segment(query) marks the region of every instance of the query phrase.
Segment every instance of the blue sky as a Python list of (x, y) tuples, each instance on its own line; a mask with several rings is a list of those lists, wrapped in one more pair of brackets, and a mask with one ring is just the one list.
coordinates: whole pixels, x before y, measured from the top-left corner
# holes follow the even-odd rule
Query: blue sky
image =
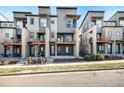
[[(82, 16), (81, 17), (79, 21), (78, 20), (78, 25), (79, 27), (81, 23), (85, 16), (87, 12), (88, 11), (94, 10), (93, 11), (95, 10), (96, 12), (97, 10), (101, 11), (105, 11), (105, 20), (109, 19), (115, 12), (120, 11), (124, 11), (124, 6), (77, 6), (78, 10), (78, 14)], [(1, 13), (5, 16), (10, 20), (13, 20), (13, 15), (12, 11), (26, 11), (34, 13), (32, 14), (37, 14), (38, 13), (38, 9), (37, 6), (0, 6), (0, 13)], [(55, 15), (56, 13), (56, 7), (52, 6), (51, 7), (51, 13)]]

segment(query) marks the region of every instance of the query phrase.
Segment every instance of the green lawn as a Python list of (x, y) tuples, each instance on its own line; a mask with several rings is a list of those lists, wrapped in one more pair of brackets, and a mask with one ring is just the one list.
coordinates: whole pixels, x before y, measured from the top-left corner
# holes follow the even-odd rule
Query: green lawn
[(11, 74), (22, 73), (37, 72), (41, 72), (54, 71), (58, 71), (73, 70), (91, 70), (106, 69), (111, 69), (124, 68), (124, 63), (110, 63), (108, 64), (86, 64), (71, 66), (53, 66), (39, 67), (26, 67), (20, 68), (22, 67), (18, 68), (0, 68), (0, 74)]

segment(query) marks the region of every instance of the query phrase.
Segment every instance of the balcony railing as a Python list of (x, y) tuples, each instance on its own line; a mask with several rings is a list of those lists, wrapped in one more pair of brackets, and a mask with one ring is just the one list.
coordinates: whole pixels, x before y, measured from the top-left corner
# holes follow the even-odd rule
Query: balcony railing
[(106, 37), (102, 38), (98, 38), (97, 41), (97, 42), (101, 42), (106, 43), (113, 41), (109, 38), (104, 38)]
[(71, 40), (61, 40), (57, 39), (56, 44), (75, 44), (75, 41)]
[(14, 39), (10, 39), (8, 40), (4, 40), (3, 44), (6, 45), (21, 45), (21, 40)]
[(32, 41), (32, 44), (37, 45), (41, 44), (45, 44), (45, 40), (42, 40), (36, 39)]

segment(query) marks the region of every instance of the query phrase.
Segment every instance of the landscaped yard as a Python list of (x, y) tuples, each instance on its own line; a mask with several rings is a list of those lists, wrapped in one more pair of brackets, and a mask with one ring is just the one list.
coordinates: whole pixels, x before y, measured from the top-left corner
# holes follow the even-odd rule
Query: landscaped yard
[(111, 63), (107, 64), (87, 64), (75, 65), (61, 66), (48, 66), (34, 67), (24, 67), (10, 68), (0, 68), (0, 74), (12, 74), (23, 73), (38, 72), (42, 72), (55, 71), (59, 71), (74, 70), (91, 70), (106, 69), (115, 69), (119, 68), (117, 69), (122, 68), (120, 69), (124, 68), (124, 63)]

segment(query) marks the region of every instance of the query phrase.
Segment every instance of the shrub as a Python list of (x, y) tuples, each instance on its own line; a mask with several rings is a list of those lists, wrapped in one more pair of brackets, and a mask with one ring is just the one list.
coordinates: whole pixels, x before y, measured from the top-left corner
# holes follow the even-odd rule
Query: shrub
[(84, 60), (89, 61), (100, 61), (104, 60), (104, 56), (100, 55), (86, 55), (84, 58)]
[(96, 55), (96, 59), (97, 61), (101, 61), (104, 60), (104, 56), (100, 55)]

